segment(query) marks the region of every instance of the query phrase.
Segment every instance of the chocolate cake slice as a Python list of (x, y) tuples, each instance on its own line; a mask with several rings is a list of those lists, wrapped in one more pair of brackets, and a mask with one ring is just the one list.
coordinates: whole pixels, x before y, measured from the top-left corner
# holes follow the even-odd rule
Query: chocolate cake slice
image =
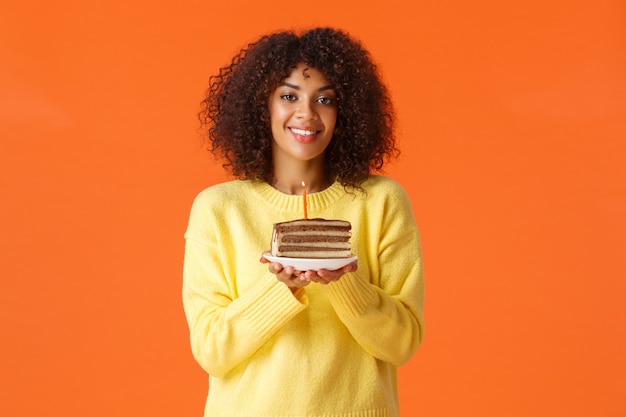
[(352, 256), (350, 240), (351, 234), (351, 223), (343, 220), (329, 220), (317, 218), (313, 219), (302, 219), (274, 224), (271, 246), (271, 255), (280, 257), (303, 258), (346, 258)]

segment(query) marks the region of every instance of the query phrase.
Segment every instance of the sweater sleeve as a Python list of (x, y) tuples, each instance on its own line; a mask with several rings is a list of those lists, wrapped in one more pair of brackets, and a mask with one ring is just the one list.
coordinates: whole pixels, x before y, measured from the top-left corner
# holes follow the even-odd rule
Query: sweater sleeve
[(374, 357), (397, 366), (404, 364), (409, 360), (421, 344), (423, 337), (423, 310), (424, 288), (420, 239), (418, 230), (414, 220), (410, 204), (403, 191), (387, 201), (382, 223), (380, 240), (377, 244), (378, 262), (378, 277), (364, 277), (360, 270), (345, 275), (339, 280), (327, 286), (328, 295), (338, 315), (349, 331), (362, 348)]
[(282, 327), (307, 306), (306, 296), (302, 292), (294, 294), (268, 271), (255, 278), (255, 284), (244, 292), (235, 296), (237, 292), (234, 288), (235, 277), (226, 276), (223, 262), (229, 262), (217, 245), (218, 239), (214, 232), (219, 226), (209, 227), (205, 224), (206, 213), (199, 214), (196, 206), (192, 211), (186, 239), (183, 274), (183, 303), (189, 328), (192, 353), (202, 368), (212, 376), (223, 377), (231, 370), (248, 359)]

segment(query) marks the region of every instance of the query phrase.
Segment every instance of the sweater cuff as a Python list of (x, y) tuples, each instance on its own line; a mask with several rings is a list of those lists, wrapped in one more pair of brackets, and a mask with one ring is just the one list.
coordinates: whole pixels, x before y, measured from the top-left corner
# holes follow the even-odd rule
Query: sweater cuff
[(300, 302), (304, 304), (308, 304), (308, 299), (304, 288), (300, 287), (301, 288), (298, 288), (294, 291), (292, 291), (293, 296)]
[(340, 312), (353, 317), (361, 315), (367, 308), (373, 304), (377, 304), (378, 295), (375, 289), (357, 272), (343, 275), (340, 279), (327, 285), (329, 297), (338, 313)]
[(274, 275), (268, 273), (259, 279), (257, 286), (249, 291), (238, 300), (247, 306), (242, 312), (242, 316), (246, 319), (261, 337), (268, 337), (283, 326), (299, 313), (307, 308), (308, 302), (305, 294), (292, 294), (291, 290), (283, 283), (277, 280)]

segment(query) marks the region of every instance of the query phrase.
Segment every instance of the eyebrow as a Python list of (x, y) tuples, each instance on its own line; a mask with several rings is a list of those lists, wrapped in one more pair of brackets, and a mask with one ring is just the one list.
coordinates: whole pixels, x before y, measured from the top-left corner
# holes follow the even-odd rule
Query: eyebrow
[[(286, 86), (292, 88), (296, 90), (300, 90), (301, 89), (299, 86), (286, 82), (282, 82), (281, 84), (282, 86)], [(320, 92), (331, 89), (335, 89), (334, 88), (332, 85), (328, 85), (326, 86), (320, 87), (318, 90), (318, 92)]]

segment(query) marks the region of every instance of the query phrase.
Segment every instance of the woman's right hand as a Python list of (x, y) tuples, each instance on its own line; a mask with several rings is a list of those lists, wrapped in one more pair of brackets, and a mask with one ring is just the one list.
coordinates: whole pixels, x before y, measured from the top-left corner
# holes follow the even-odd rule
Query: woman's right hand
[(312, 280), (306, 276), (303, 271), (296, 271), (292, 266), (283, 267), (282, 264), (275, 262), (271, 262), (263, 257), (262, 257), (259, 262), (269, 264), (269, 271), (275, 275), (279, 281), (284, 283), (288, 287), (293, 290), (307, 286)]

